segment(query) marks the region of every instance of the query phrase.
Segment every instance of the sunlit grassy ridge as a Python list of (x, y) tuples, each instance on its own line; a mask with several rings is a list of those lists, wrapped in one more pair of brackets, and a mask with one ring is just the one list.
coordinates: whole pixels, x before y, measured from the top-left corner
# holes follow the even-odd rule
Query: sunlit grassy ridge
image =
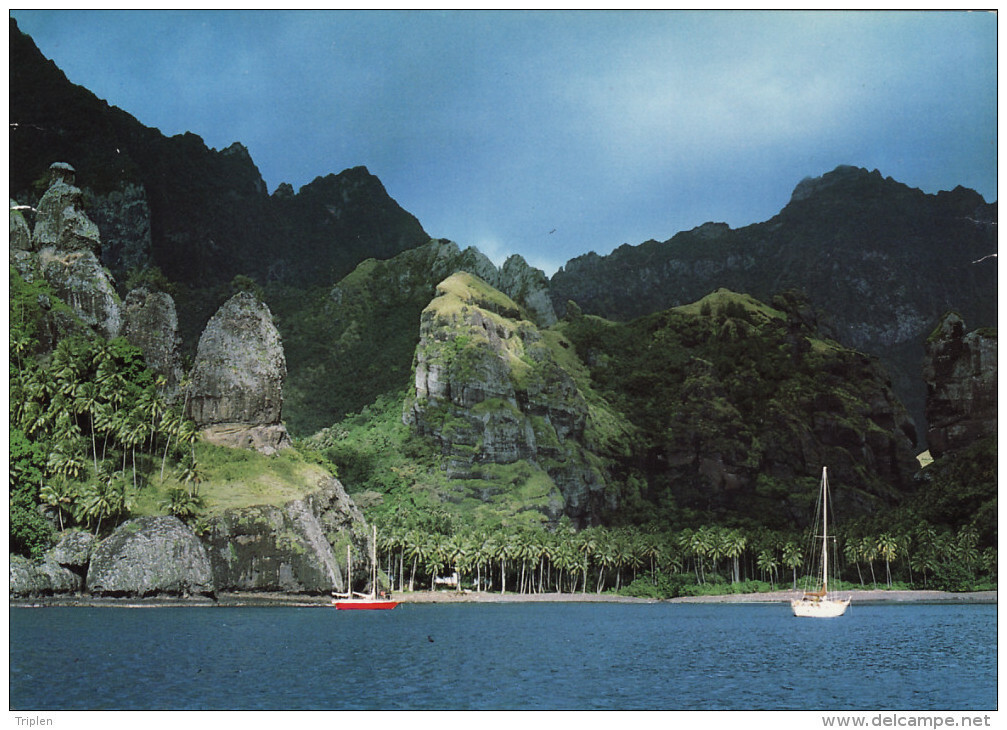
[(320, 484), (332, 476), (330, 471), (323, 466), (306, 458), (297, 449), (285, 449), (268, 456), (249, 450), (220, 447), (201, 442), (195, 446), (200, 478), (199, 485), (189, 485), (181, 482), (175, 469), (168, 469), (162, 483), (155, 464), (147, 484), (137, 492), (132, 511), (138, 515), (166, 514), (165, 503), (172, 489), (195, 489), (203, 499), (205, 516), (213, 516), (226, 510), (264, 504), (281, 506), (317, 490)]

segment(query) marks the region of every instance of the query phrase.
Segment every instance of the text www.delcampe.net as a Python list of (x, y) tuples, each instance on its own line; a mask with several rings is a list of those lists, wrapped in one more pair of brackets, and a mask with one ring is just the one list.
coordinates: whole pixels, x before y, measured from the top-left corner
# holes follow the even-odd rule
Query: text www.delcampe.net
[(822, 715), (822, 722), (824, 727), (877, 728), (965, 728), (990, 727), (990, 714), (979, 715), (971, 714), (966, 715), (910, 714), (887, 713), (872, 715)]

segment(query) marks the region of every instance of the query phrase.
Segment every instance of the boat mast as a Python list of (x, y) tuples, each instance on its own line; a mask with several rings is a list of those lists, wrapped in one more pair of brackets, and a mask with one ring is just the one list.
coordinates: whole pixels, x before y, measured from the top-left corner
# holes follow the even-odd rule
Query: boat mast
[(827, 533), (827, 507), (828, 503), (827, 484), (827, 467), (823, 467), (822, 482), (822, 494), (823, 534), (822, 563), (823, 584), (822, 589), (823, 593), (827, 593), (828, 573), (828, 556)]
[(372, 594), (372, 598), (376, 598), (377, 594), (377, 578), (376, 555), (376, 525), (372, 525), (372, 543), (371, 560)]

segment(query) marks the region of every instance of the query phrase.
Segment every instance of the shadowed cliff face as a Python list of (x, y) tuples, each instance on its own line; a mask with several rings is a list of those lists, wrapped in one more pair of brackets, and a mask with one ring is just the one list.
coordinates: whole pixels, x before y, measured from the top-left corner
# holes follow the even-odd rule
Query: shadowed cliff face
[(37, 203), (36, 184), (54, 158), (71, 163), (89, 189), (85, 193), (89, 216), (108, 225), (115, 258), (104, 261), (120, 279), (129, 268), (156, 264), (170, 280), (192, 286), (217, 286), (242, 273), (260, 282), (279, 281), (304, 285), (333, 283), (366, 257), (387, 257), (430, 240), (416, 219), (396, 204), (379, 180), (362, 167), (316, 179), (295, 194), (288, 184), (271, 197), (248, 151), (238, 142), (222, 150), (208, 149), (199, 136), (189, 133), (168, 138), (70, 82), (54, 64), (43, 57), (31, 39), (10, 18), (10, 106), (11, 134), (10, 191), (21, 203)]
[(997, 430), (997, 334), (995, 329), (978, 330), (966, 333), (964, 321), (956, 314), (950, 313), (944, 317), (927, 342), (923, 373), (927, 388), (927, 416), (929, 424), (927, 440), (931, 454), (935, 459), (949, 452), (965, 448), (985, 437), (995, 435)]

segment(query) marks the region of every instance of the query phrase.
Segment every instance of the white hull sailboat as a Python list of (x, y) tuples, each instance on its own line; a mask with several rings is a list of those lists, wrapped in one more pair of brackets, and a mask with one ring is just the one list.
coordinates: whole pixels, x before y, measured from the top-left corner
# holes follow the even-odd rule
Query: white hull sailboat
[(802, 617), (832, 618), (842, 616), (850, 605), (851, 599), (848, 595), (844, 600), (829, 592), (829, 562), (828, 511), (829, 498), (828, 490), (827, 468), (823, 466), (820, 497), (820, 509), (822, 516), (822, 543), (820, 572), (814, 577), (821, 580), (820, 586), (813, 590), (805, 590), (802, 597), (791, 600), (792, 611), (795, 616)]

